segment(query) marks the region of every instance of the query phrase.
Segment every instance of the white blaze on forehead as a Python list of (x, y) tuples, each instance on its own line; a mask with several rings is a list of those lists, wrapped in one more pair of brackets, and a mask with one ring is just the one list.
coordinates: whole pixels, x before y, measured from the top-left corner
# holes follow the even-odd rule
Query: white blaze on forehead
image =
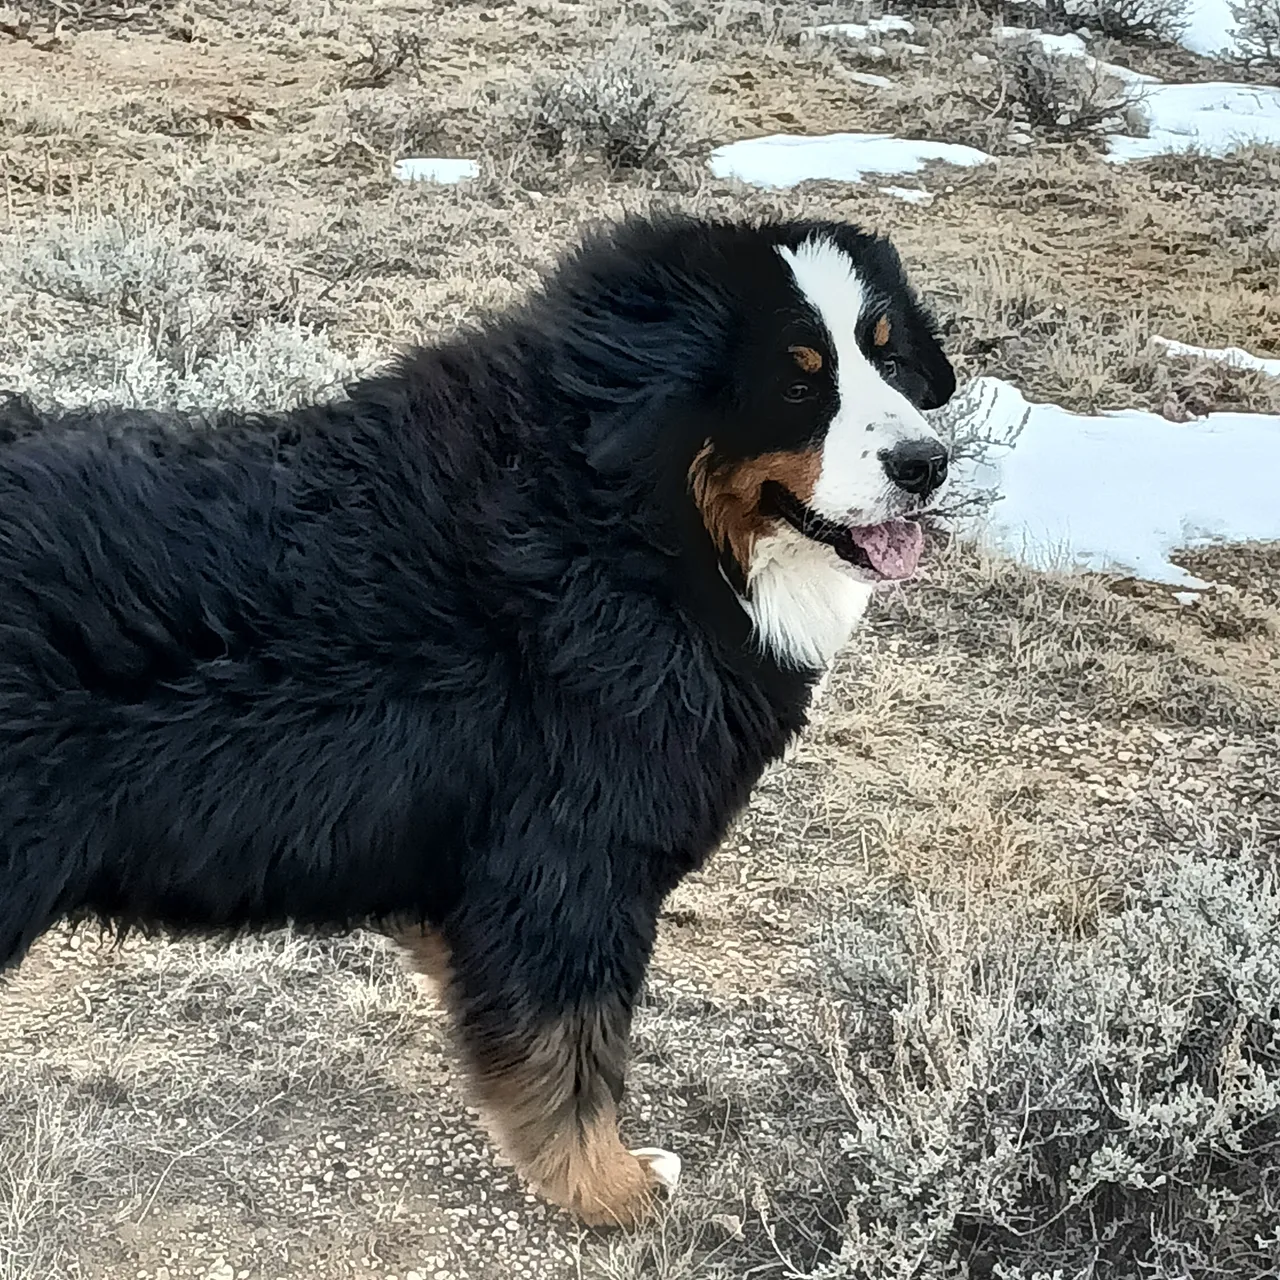
[(907, 439), (937, 439), (919, 412), (903, 395), (887, 383), (856, 341), (858, 324), (870, 295), (850, 255), (829, 239), (811, 238), (795, 250), (782, 246), (777, 250), (789, 267), (797, 287), (826, 330), (836, 365), (837, 406), (823, 443), (821, 470), (809, 505), (835, 521), (862, 525), (877, 523), (899, 513), (890, 504), (892, 491), (878, 454)]
[(849, 255), (829, 240), (811, 238), (794, 250), (781, 246), (778, 251), (789, 267), (799, 289), (826, 329), (836, 361), (841, 391), (845, 390), (846, 371), (868, 363), (856, 341), (857, 326), (866, 301), (866, 290)]

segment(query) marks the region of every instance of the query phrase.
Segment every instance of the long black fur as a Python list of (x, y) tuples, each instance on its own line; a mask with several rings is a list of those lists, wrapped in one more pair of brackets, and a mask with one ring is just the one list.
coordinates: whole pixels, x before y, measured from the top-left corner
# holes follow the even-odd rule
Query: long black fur
[[(427, 920), (447, 936), (462, 986), (481, 1004), (519, 979), (526, 1001), (549, 1014), (597, 998), (630, 1000), (641, 981), (662, 897), (715, 846), (761, 772), (802, 724), (811, 674), (785, 670), (758, 653), (686, 491), (689, 462), (706, 437), (754, 430), (741, 395), (744, 319), (762, 251), (757, 230), (677, 220), (632, 224), (588, 241), (525, 307), (350, 387), (344, 400), (273, 415), (192, 417), (118, 411), (43, 415), (19, 398), (0, 407), (0, 964), (15, 962), (53, 921), (88, 914), (112, 923), (226, 931), (284, 923), (331, 927), (384, 918)], [(838, 227), (908, 309), (929, 385), (945, 400), (950, 374), (886, 244)], [(797, 244), (813, 227), (796, 223), (773, 234)]]

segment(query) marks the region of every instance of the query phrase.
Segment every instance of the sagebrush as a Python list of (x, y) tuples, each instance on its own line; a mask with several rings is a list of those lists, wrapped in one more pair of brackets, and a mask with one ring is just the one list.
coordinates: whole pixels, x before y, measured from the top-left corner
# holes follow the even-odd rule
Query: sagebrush
[(1248, 845), (1226, 848), (1151, 865), (1125, 892), (1120, 910), (1099, 920), (1091, 937), (1064, 932), (1051, 903), (1025, 902), (977, 917), (958, 903), (869, 891), (834, 944), (851, 1010), (834, 1052), (851, 1121), (845, 1144), (854, 1189), (841, 1259), (820, 1271), (823, 1280), (951, 1275), (959, 1259), (1009, 1280), (1136, 1274), (1178, 1280), (1191, 1276), (1263, 1275), (1280, 1265), (1280, 1163), (1273, 1158), (1280, 1127), (1280, 866)]
[(569, 158), (584, 153), (595, 153), (613, 170), (630, 170), (659, 167), (669, 157), (685, 119), (685, 95), (680, 85), (663, 71), (634, 52), (622, 51), (566, 75), (543, 77), (535, 82), (522, 106), (530, 141), (548, 156)]
[(1239, 0), (1230, 5), (1236, 28), (1236, 41), (1244, 61), (1280, 72), (1280, 0)]
[(324, 333), (303, 322), (287, 278), (269, 267), (264, 254), (230, 232), (201, 228), (143, 213), (136, 216), (97, 215), (51, 224), (41, 235), (0, 247), (0, 285), (12, 299), (25, 293), (42, 298), (50, 316), (43, 332), (13, 346), (0, 336), (0, 376), (7, 387), (33, 394), (37, 400), (76, 404), (104, 401), (164, 409), (244, 409), (296, 403), (357, 375), (362, 363), (336, 350)]
[(1131, 88), (1092, 59), (1065, 56), (1045, 48), (1032, 37), (1011, 41), (1001, 48), (1001, 62), (1007, 102), (1013, 117), (1044, 133), (1064, 137), (1098, 137), (1104, 133), (1122, 131), (1137, 96)]
[(1147, 40), (1175, 42), (1187, 26), (1187, 0), (1097, 0), (1096, 12), (1089, 16), (1103, 34), (1116, 39)]

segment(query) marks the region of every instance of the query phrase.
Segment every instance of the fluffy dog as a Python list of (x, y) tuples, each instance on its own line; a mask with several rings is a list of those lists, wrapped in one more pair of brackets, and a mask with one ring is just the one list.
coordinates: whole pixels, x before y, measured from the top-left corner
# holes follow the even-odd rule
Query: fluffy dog
[(851, 632), (876, 582), (909, 578), (921, 552), (920, 514), (944, 483), (948, 454), (919, 411), (948, 400), (955, 376), (890, 244), (845, 225), (821, 222), (729, 223), (675, 218), (632, 221), (589, 237), (524, 305), (348, 388), (344, 399), (265, 416), (81, 410), (44, 415), (16, 396), (0, 406), (0, 960), (12, 963), (57, 919), (93, 916), (111, 925), (213, 931), (398, 922), (420, 966), (443, 986), (472, 1086), (495, 1137), (537, 1191), (592, 1223), (635, 1224), (680, 1170), (672, 1153), (624, 1148), (616, 1129), (631, 1020), (665, 895), (714, 849), (761, 773), (803, 726), (811, 690)]

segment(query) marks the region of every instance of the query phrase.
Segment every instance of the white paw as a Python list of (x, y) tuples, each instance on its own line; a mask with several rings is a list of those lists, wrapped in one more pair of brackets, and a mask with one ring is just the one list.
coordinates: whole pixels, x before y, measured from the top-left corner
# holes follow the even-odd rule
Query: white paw
[(681, 1158), (675, 1153), (660, 1148), (646, 1147), (631, 1150), (631, 1154), (646, 1163), (657, 1181), (663, 1185), (669, 1193), (675, 1191), (680, 1179), (682, 1168)]

